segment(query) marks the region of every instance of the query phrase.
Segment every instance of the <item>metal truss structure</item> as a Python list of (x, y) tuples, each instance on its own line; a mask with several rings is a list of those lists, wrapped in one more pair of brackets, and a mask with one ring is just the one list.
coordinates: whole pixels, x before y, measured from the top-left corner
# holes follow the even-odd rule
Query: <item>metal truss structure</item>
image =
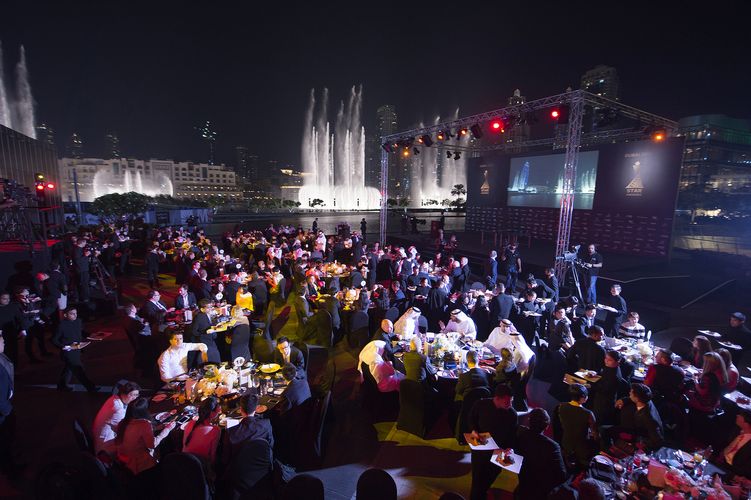
[[(530, 113), (558, 106), (569, 106), (568, 126), (565, 134), (510, 144), (480, 145), (473, 141), (465, 146), (452, 145), (450, 149), (475, 153), (494, 150), (509, 150), (520, 151), (549, 146), (555, 149), (565, 149), (564, 178), (564, 191), (561, 201), (556, 247), (556, 256), (562, 256), (569, 246), (574, 200), (574, 191), (579, 151), (582, 145), (642, 139), (646, 136), (643, 127), (662, 128), (667, 135), (675, 135), (678, 125), (675, 121), (581, 90), (574, 90), (563, 93), (433, 125), (381, 137), (381, 144), (409, 142), (422, 135), (433, 135), (441, 131), (445, 133), (498, 119), (519, 119)], [(597, 109), (609, 109), (635, 122), (638, 126), (622, 129), (598, 131), (584, 134), (582, 130), (584, 111), (587, 106)], [(380, 241), (385, 244), (388, 216), (388, 180), (389, 154), (383, 149), (381, 156), (381, 182)], [(556, 263), (556, 274), (560, 280), (565, 272), (565, 262), (559, 258)]]

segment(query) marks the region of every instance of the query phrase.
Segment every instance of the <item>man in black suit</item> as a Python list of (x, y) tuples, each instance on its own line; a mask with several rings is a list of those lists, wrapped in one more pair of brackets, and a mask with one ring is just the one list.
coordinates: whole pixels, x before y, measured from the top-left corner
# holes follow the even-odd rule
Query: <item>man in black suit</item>
[(232, 305), (236, 305), (236, 299), (237, 293), (241, 285), (238, 281), (237, 273), (229, 273), (229, 280), (224, 286), (224, 290), (223, 294), (228, 304)]
[[(469, 419), (471, 435), (467, 442), (477, 445), (484, 436), (492, 437), (499, 448), (510, 448), (514, 446), (517, 432), (518, 419), (517, 414), (511, 405), (512, 391), (508, 385), (500, 384), (496, 387), (494, 397), (481, 399), (475, 404), (470, 412)], [(471, 457), (472, 471), (471, 500), (484, 500), (490, 487), (501, 471), (500, 467), (491, 463), (492, 451), (471, 451)]]
[(455, 390), (455, 401), (462, 401), (466, 392), (470, 389), (478, 387), (490, 387), (488, 373), (478, 367), (478, 354), (474, 351), (468, 351), (466, 355), (466, 359), (468, 370), (459, 376)]
[[(198, 343), (204, 343), (207, 347), (207, 358), (208, 362), (217, 363), (221, 361), (219, 352), (215, 341), (217, 334), (212, 328), (212, 322), (209, 315), (210, 301), (206, 299), (198, 300), (199, 311), (195, 316), (192, 323), (192, 328), (193, 342)], [(189, 356), (189, 364), (191, 359)]]
[(515, 451), (524, 458), (518, 478), (519, 482), (515, 494), (516, 498), (527, 499), (547, 499), (549, 492), (565, 481), (567, 475), (560, 447), (557, 443), (543, 434), (550, 424), (550, 418), (547, 412), (541, 408), (534, 408), (529, 415), (529, 427), (520, 426), (517, 435)]
[(649, 387), (640, 383), (633, 383), (631, 387), (629, 397), (616, 401), (616, 407), (619, 411), (619, 426), (602, 426), (600, 431), (602, 438), (602, 450), (608, 450), (612, 444), (613, 439), (625, 433), (633, 435), (634, 439), (641, 442), (644, 450), (649, 452), (658, 450), (664, 444), (664, 434), (662, 421), (652, 400), (652, 393)]
[(559, 299), (559, 285), (557, 277), (555, 276), (555, 272), (554, 268), (546, 268), (544, 272), (546, 277), (541, 281), (543, 281), (543, 285), (547, 298), (551, 298), (553, 303), (557, 303)]
[(242, 396), (239, 407), (240, 412), (243, 417), (239, 424), (228, 429), (225, 435), (225, 441), (223, 444), (222, 462), (227, 465), (241, 448), (243, 444), (251, 440), (260, 439), (267, 441), (273, 447), (274, 441), (272, 428), (270, 419), (256, 417), (255, 415), (259, 400), (258, 396), (252, 392)]
[(490, 290), (494, 289), (498, 278), (498, 270), (497, 253), (494, 249), (489, 253), (489, 257), (486, 261), (484, 270), (485, 274), (486, 287)]
[[(67, 298), (68, 290), (66, 278), (60, 270), (60, 264), (57, 262), (53, 262), (50, 273), (48, 274), (49, 278), (45, 283), (47, 290), (51, 297), (55, 297), (57, 304), (57, 308), (55, 312), (58, 318), (52, 318), (56, 325), (59, 320), (60, 314), (63, 308), (67, 307)], [(66, 299), (62, 299), (64, 295)]]
[(134, 347), (135, 352), (134, 359), (134, 364), (137, 368), (150, 373), (157, 368), (157, 359), (159, 355), (161, 346), (157, 345), (156, 336), (152, 335), (150, 324), (144, 319), (137, 315), (136, 307), (133, 303), (125, 306), (126, 317), (124, 327), (126, 334)]
[(262, 280), (257, 272), (253, 272), (251, 279), (247, 284), (247, 288), (253, 296), (254, 306), (254, 313), (258, 315), (263, 315), (266, 309), (268, 302), (268, 291), (266, 282)]
[(298, 325), (301, 332), (310, 319), (313, 315), (308, 300), (308, 295), (307, 288), (303, 286), (299, 288), (293, 300), (293, 306), (300, 324)]
[(87, 376), (81, 361), (81, 351), (73, 345), (82, 342), (84, 336), (81, 321), (77, 315), (77, 309), (74, 307), (69, 307), (65, 312), (64, 317), (52, 339), (52, 343), (57, 347), (61, 349), (61, 356), (64, 366), (59, 379), (58, 386), (58, 390), (65, 391), (72, 391), (73, 389), (70, 385), (71, 376), (75, 375), (76, 377), (89, 392), (96, 392), (100, 389), (92, 383)]
[(599, 343), (602, 339), (604, 333), (601, 327), (597, 326), (593, 326), (588, 329), (588, 336), (584, 338), (577, 340), (567, 353), (570, 371), (574, 372), (580, 369), (595, 371), (599, 373), (604, 366), (605, 349)]
[(597, 309), (595, 304), (587, 304), (584, 309), (584, 314), (573, 321), (571, 327), (573, 337), (575, 341), (582, 339), (587, 337), (588, 328), (595, 326), (595, 318)]
[(145, 260), (147, 277), (149, 285), (152, 289), (159, 285), (158, 278), (160, 259), (158, 244), (155, 241), (150, 250), (147, 254)]
[(312, 397), (309, 384), (306, 378), (299, 376), (296, 366), (290, 363), (286, 363), (282, 368), (281, 372), (284, 380), (288, 383), (281, 395), (281, 400), (278, 406), (280, 414), (284, 414), (303, 403)]
[(283, 366), (287, 364), (291, 364), (295, 366), (299, 376), (305, 376), (305, 361), (301, 351), (295, 347), (291, 345), (288, 338), (284, 336), (277, 338), (277, 348), (274, 353), (273, 362)]
[(169, 308), (160, 300), (161, 296), (157, 290), (150, 290), (147, 294), (147, 300), (141, 308), (139, 312), (141, 317), (145, 319), (149, 323), (152, 332), (160, 332), (159, 327), (164, 323), (166, 314), (174, 311), (174, 308)]
[(82, 238), (76, 242), (76, 246), (74, 249), (73, 258), (78, 286), (78, 298), (80, 302), (88, 302), (89, 296), (90, 265), (89, 260), (91, 253), (86, 247), (87, 241)]
[(197, 300), (194, 293), (189, 291), (187, 284), (182, 284), (179, 289), (175, 301), (175, 309), (181, 310), (188, 309), (193, 309), (197, 307)]
[(618, 284), (613, 284), (610, 289), (610, 296), (606, 299), (605, 304), (611, 309), (606, 309), (607, 312), (605, 320), (605, 334), (611, 337), (617, 337), (621, 323), (625, 322), (627, 318), (628, 310), (625, 299), (620, 294), (623, 288)]
[(380, 324), (380, 326), (371, 339), (371, 341), (381, 340), (385, 343), (382, 356), (385, 361), (389, 361), (397, 367), (397, 366), (402, 364), (396, 359), (395, 354), (398, 351), (392, 345), (392, 339), (398, 339), (398, 336), (394, 336), (394, 327), (392, 321), (387, 319), (383, 319)]
[(501, 323), (499, 322), (504, 319), (509, 319), (514, 303), (513, 297), (505, 293), (505, 286), (503, 283), (499, 283), (495, 289), (495, 294), (490, 302), (490, 318), (491, 324)]
[(553, 351), (559, 349), (566, 351), (572, 346), (574, 342), (571, 330), (571, 323), (565, 313), (565, 307), (561, 304), (557, 304), (554, 309), (552, 317), (548, 324), (547, 338), (550, 350)]
[(197, 276), (192, 279), (189, 286), (190, 291), (192, 291), (198, 301), (205, 299), (211, 299), (212, 294), (211, 291), (211, 284), (207, 280), (207, 271), (204, 269), (199, 269)]
[(725, 331), (725, 339), (736, 344), (741, 346), (744, 352), (751, 349), (751, 332), (746, 324), (746, 316), (740, 312), (735, 312), (730, 315), (729, 326)]
[(734, 474), (746, 478), (751, 478), (751, 411), (745, 409), (741, 409), (736, 416), (735, 423), (740, 429), (739, 433), (725, 446), (719, 450), (717, 461), (721, 468), (728, 470)]

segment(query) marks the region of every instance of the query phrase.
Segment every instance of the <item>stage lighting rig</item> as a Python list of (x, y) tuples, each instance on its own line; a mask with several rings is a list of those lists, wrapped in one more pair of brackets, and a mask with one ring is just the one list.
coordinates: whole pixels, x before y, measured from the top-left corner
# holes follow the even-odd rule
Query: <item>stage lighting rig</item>
[(464, 137), (468, 135), (468, 129), (466, 128), (460, 128), (457, 133), (458, 137)]
[(454, 160), (459, 160), (461, 157), (461, 152), (459, 151), (455, 151), (454, 154)]
[(551, 109), (550, 114), (551, 119), (555, 121), (560, 124), (567, 124), (569, 119), (569, 105), (561, 105)]
[(413, 150), (414, 155), (419, 155), (420, 153), (419, 149), (416, 147), (414, 147)]
[(490, 128), (490, 130), (496, 133), (504, 133), (506, 129), (506, 124), (504, 119), (503, 119), (497, 118), (499, 119), (495, 119), (491, 120), (489, 128)]
[(451, 159), (452, 157), (452, 152), (450, 151), (446, 151), (446, 155), (447, 159)]
[(480, 139), (483, 135), (482, 127), (478, 124), (475, 124), (470, 127), (470, 131), (472, 135), (475, 139)]
[(424, 146), (428, 147), (432, 146), (433, 142), (431, 136), (426, 134), (420, 137), (419, 140)]
[(443, 131), (438, 131), (436, 138), (438, 141), (442, 141), (446, 140), (447, 136), (447, 134)]

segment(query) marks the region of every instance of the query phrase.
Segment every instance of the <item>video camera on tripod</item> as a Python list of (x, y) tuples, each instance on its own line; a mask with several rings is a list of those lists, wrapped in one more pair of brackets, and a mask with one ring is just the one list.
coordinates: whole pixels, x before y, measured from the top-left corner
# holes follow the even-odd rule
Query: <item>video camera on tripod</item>
[(571, 251), (564, 251), (563, 255), (556, 257), (556, 260), (560, 260), (564, 261), (568, 272), (564, 276), (564, 284), (566, 280), (566, 277), (570, 274), (573, 279), (579, 298), (583, 301), (583, 296), (581, 290), (579, 275), (577, 270), (577, 266), (583, 266), (581, 259), (579, 257), (579, 251), (582, 245), (576, 245), (571, 247)]

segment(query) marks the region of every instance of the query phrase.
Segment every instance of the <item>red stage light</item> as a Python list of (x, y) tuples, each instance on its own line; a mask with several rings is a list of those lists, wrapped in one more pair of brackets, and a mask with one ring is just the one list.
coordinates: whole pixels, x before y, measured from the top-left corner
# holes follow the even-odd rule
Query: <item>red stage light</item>
[(558, 119), (560, 115), (560, 113), (557, 109), (553, 109), (550, 114), (553, 119)]
[(505, 132), (505, 129), (503, 121), (499, 119), (498, 119), (491, 121), (491, 125), (490, 127), (492, 131), (496, 132), (501, 133)]
[(36, 189), (39, 191), (43, 191), (45, 188), (44, 184), (36, 184)]
[(48, 183), (46, 186), (46, 188), (51, 190), (55, 188), (55, 187), (54, 183)]

